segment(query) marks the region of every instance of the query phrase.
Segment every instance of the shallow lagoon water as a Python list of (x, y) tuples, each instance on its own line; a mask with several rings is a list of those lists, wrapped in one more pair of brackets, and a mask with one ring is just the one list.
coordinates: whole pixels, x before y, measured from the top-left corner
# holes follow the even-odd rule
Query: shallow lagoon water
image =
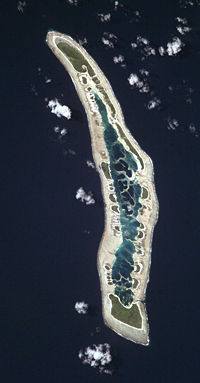
[[(115, 256), (116, 258), (112, 267), (112, 280), (115, 285), (115, 293), (119, 298), (121, 302), (126, 306), (130, 306), (133, 301), (133, 292), (131, 291), (132, 281), (131, 273), (134, 267), (133, 254), (135, 251), (135, 247), (132, 241), (133, 241), (138, 233), (137, 229), (140, 225), (136, 218), (138, 214), (138, 209), (142, 206), (138, 201), (141, 194), (141, 188), (137, 181), (129, 179), (137, 169), (137, 165), (132, 153), (127, 152), (123, 146), (118, 140), (118, 136), (115, 130), (109, 122), (105, 106), (99, 97), (95, 94), (95, 99), (99, 109), (104, 127), (104, 137), (110, 160), (110, 169), (113, 180), (120, 211), (120, 219), (123, 241), (121, 245), (116, 249)], [(119, 160), (119, 157), (115, 155), (115, 150), (113, 149), (117, 146), (119, 152), (123, 154), (123, 160), (125, 172), (115, 168)], [(123, 185), (118, 178), (120, 175), (120, 180), (125, 180), (129, 187), (125, 187), (126, 193), (120, 189), (120, 183)], [(127, 207), (131, 206), (131, 210)]]

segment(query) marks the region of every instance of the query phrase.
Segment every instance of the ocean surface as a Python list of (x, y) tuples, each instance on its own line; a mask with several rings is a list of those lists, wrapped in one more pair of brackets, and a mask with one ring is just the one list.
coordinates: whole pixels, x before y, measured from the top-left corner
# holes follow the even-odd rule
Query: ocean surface
[[(16, 1), (0, 4), (2, 35), (1, 83), (2, 87), (1, 108), (1, 184), (0, 313), (0, 379), (2, 383), (42, 382), (69, 383), (116, 381), (114, 382), (193, 383), (199, 382), (199, 325), (200, 321), (199, 300), (199, 273), (200, 265), (199, 250), (200, 122), (199, 118), (200, 60), (200, 1), (166, 1), (102, 1), (28, 0), (24, 3)], [(97, 252), (104, 225), (104, 210), (98, 173), (85, 163), (92, 158), (89, 132), (86, 115), (69, 76), (45, 43), (46, 32), (51, 29), (65, 33), (77, 40), (87, 39), (85, 47), (106, 75), (122, 108), (127, 126), (141, 147), (153, 159), (156, 189), (160, 207), (159, 219), (154, 231), (152, 251), (152, 262), (146, 300), (150, 329), (150, 345), (146, 347), (132, 343), (114, 333), (104, 325), (101, 312), (101, 298), (97, 266)], [(92, 344), (110, 343), (112, 358), (112, 375), (103, 373), (88, 365), (84, 365), (78, 357), (79, 350)], [(48, 101), (57, 98), (62, 105), (67, 105), (72, 111), (72, 119), (58, 118), (48, 107)], [(81, 187), (93, 193), (95, 204), (87, 205), (76, 199), (76, 192)], [(89, 312), (85, 315), (78, 314), (73, 307), (78, 300), (89, 303)], [(177, 36), (182, 44), (179, 52), (171, 54), (169, 43)], [(130, 85), (128, 79), (132, 72), (144, 83)], [(113, 56), (124, 56), (125, 67), (113, 61)], [(156, 97), (159, 101), (155, 108), (148, 108), (149, 102)], [(55, 127), (67, 130), (65, 135), (55, 133)], [(97, 14), (111, 15), (107, 22)], [(103, 37), (113, 43), (113, 47), (102, 41)], [(166, 51), (161, 56), (161, 45)], [(187, 24), (190, 31), (182, 30)], [(145, 91), (145, 81), (150, 86)]]

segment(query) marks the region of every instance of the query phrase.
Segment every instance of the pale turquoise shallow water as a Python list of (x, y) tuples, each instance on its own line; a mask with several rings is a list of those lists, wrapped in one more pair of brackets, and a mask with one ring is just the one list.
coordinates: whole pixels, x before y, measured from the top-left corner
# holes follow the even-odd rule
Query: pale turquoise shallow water
[(116, 249), (115, 256), (116, 257), (112, 268), (112, 279), (115, 286), (115, 293), (123, 304), (127, 306), (131, 304), (133, 300), (133, 292), (131, 291), (132, 283), (131, 273), (133, 270), (134, 265), (133, 256), (135, 249), (133, 242), (138, 233), (137, 229), (140, 225), (137, 219), (138, 211), (141, 206), (139, 199), (141, 192), (141, 187), (137, 181), (137, 179), (129, 180), (132, 175), (137, 169), (137, 164), (133, 154), (127, 151), (119, 141), (116, 131), (109, 122), (108, 120), (106, 108), (101, 99), (95, 93), (95, 99), (99, 109), (104, 127), (104, 137), (107, 149), (109, 154), (111, 175), (113, 179), (115, 190), (120, 211), (120, 219), (123, 241), (120, 246)]

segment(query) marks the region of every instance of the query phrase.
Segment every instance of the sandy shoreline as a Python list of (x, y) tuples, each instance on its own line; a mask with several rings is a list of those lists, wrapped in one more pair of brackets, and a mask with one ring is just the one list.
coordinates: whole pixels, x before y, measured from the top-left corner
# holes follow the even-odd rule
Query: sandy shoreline
[[(104, 199), (105, 217), (104, 232), (99, 247), (97, 261), (102, 297), (103, 315), (105, 323), (116, 332), (120, 335), (134, 342), (146, 345), (149, 345), (149, 329), (146, 310), (144, 302), (146, 290), (149, 279), (149, 274), (151, 262), (151, 248), (153, 232), (158, 216), (158, 202), (155, 191), (153, 165), (150, 158), (139, 146), (127, 128), (124, 119), (119, 103), (116, 99), (112, 89), (108, 81), (96, 63), (83, 48), (68, 36), (53, 31), (47, 33), (47, 44), (64, 66), (71, 78), (77, 92), (86, 112), (90, 131), (92, 147), (92, 151), (96, 167), (100, 175), (102, 194)], [(87, 86), (80, 82), (82, 75), (75, 70), (64, 54), (60, 51), (56, 45), (57, 41), (66, 41), (79, 50), (84, 55), (95, 72), (113, 105), (116, 112), (116, 117), (114, 120), (108, 110), (108, 117), (112, 123), (117, 122), (121, 127), (125, 133), (128, 139), (140, 155), (145, 165), (144, 169), (139, 168), (137, 175), (138, 182), (149, 190), (149, 195), (147, 199), (140, 202), (146, 206), (143, 214), (138, 218), (146, 228), (144, 238), (138, 240), (136, 244), (144, 249), (144, 255), (135, 255), (133, 258), (136, 263), (143, 265), (141, 273), (137, 275), (139, 286), (134, 292), (134, 303), (138, 305), (142, 318), (142, 328), (138, 329), (115, 319), (111, 314), (111, 303), (109, 297), (109, 293), (114, 294), (114, 289), (113, 285), (108, 285), (106, 277), (105, 264), (113, 264), (115, 258), (114, 253), (116, 249), (122, 241), (121, 233), (117, 236), (111, 225), (114, 215), (117, 220), (117, 214), (111, 210), (112, 203), (109, 198), (110, 190), (112, 186), (112, 180), (108, 181), (102, 171), (101, 166), (102, 161), (109, 161), (109, 156), (104, 142), (103, 131), (98, 114), (91, 110), (93, 106), (88, 101), (88, 93), (85, 89), (89, 86), (93, 90), (98, 91), (91, 79), (87, 75)], [(126, 143), (121, 139), (120, 140), (128, 150)]]

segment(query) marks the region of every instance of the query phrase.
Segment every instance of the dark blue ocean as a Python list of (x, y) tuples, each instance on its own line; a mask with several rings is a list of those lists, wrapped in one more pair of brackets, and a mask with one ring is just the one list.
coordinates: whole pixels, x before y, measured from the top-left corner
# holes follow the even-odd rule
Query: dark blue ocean
[[(200, 319), (199, 302), (200, 280), (199, 235), (200, 145), (199, 93), (200, 87), (200, 30), (199, 26), (200, 8), (196, 0), (191, 6), (186, 0), (140, 1), (119, 1), (118, 9), (114, 11), (114, 1), (77, 1), (78, 5), (63, 0), (27, 0), (22, 12), (17, 9), (18, 1), (3, 2), (0, 6), (1, 33), (1, 84), (2, 88), (1, 105), (1, 169), (0, 292), (0, 381), (4, 383), (42, 382), (69, 383), (87, 382), (192, 383), (199, 382), (199, 327)], [(86, 165), (86, 160), (92, 160), (89, 131), (86, 116), (69, 76), (45, 43), (46, 33), (50, 28), (71, 35), (75, 40), (87, 38), (86, 48), (108, 78), (121, 105), (127, 125), (134, 137), (154, 162), (155, 182), (160, 208), (159, 220), (154, 231), (150, 280), (147, 291), (146, 302), (149, 321), (151, 342), (149, 347), (134, 344), (120, 337), (104, 325), (101, 313), (101, 296), (96, 262), (98, 247), (104, 227), (104, 210), (98, 173)], [(111, 345), (113, 375), (101, 374), (92, 367), (83, 365), (78, 357), (79, 350), (87, 346), (106, 342)], [(138, 73), (141, 68), (148, 70), (151, 91), (161, 100), (161, 108), (149, 110), (144, 106), (152, 96), (130, 86), (127, 80), (130, 73)], [(72, 119), (59, 118), (51, 113), (44, 98), (49, 100), (57, 98), (72, 110)], [(177, 35), (184, 43), (184, 49), (175, 57), (160, 57), (158, 47), (167, 45)], [(142, 59), (141, 51), (131, 49), (131, 43), (136, 41), (137, 36), (146, 37), (156, 50), (156, 54)], [(93, 192), (96, 204), (88, 206), (75, 199), (76, 191), (81, 186)], [(192, 30), (183, 35), (177, 33), (175, 17), (186, 18)], [(101, 41), (104, 31), (116, 35), (118, 40), (113, 49), (106, 47)], [(91, 308), (87, 315), (78, 315), (74, 308), (75, 302), (85, 300)], [(113, 63), (113, 55), (121, 54), (125, 57), (126, 69)], [(68, 133), (62, 138), (53, 131), (55, 126), (66, 128)], [(111, 13), (111, 21), (102, 23), (97, 13)], [(169, 118), (178, 120), (179, 125), (169, 129)], [(195, 131), (188, 128), (191, 123), (195, 125)], [(135, 11), (140, 11), (141, 18), (136, 17)], [(70, 154), (69, 149), (75, 151), (75, 155)], [(46, 78), (53, 80), (47, 84)]]

